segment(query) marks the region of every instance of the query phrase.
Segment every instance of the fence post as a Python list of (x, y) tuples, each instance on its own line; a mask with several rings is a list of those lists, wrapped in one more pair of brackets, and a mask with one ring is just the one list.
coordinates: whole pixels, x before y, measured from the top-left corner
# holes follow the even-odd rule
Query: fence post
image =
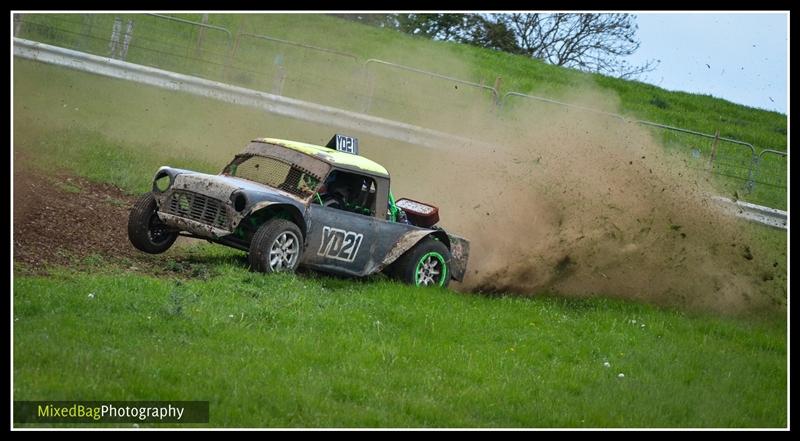
[(753, 154), (751, 163), (748, 175), (748, 179), (745, 185), (745, 192), (749, 193), (753, 191), (755, 184), (755, 177), (757, 176), (758, 170), (760, 163), (760, 156)]
[(719, 138), (719, 136), (720, 132), (718, 128), (715, 133), (715, 136), (713, 141), (712, 146), (710, 157), (708, 165), (709, 170), (713, 170), (713, 164), (716, 157), (717, 149)]
[(19, 34), (21, 29), (22, 21), (23, 14), (14, 14), (14, 37), (17, 37)]
[(117, 58), (117, 54), (119, 49), (119, 42), (122, 24), (122, 21), (120, 17), (115, 17), (112, 29), (109, 48), (111, 58)]
[(238, 30), (236, 36), (226, 56), (226, 60), (225, 64), (223, 68), (223, 76), (225, 80), (230, 82), (230, 76), (231, 78), (230, 69), (231, 65), (236, 59), (236, 54), (238, 50), (242, 33)]
[(494, 97), (496, 107), (500, 105), (500, 87), (502, 79), (502, 77), (498, 76), (495, 81), (494, 90), (496, 91), (496, 95)]
[(279, 53), (272, 62), (275, 66), (276, 74), (272, 81), (272, 93), (276, 95), (283, 95), (283, 83), (286, 79), (286, 71), (283, 66), (283, 54)]
[(127, 52), (133, 35), (134, 21), (132, 20), (128, 20), (126, 30), (124, 35), (122, 47), (120, 55), (120, 59), (125, 60), (127, 56)]
[(362, 113), (368, 114), (371, 108), (373, 99), (374, 87), (374, 77), (369, 69), (367, 63), (364, 66), (364, 73), (366, 85), (366, 90), (364, 104), (362, 108)]
[[(205, 31), (206, 28), (204, 26), (200, 26), (198, 33), (198, 38), (196, 50), (196, 56), (200, 57), (201, 53)], [(204, 13), (202, 17), (201, 23), (205, 26), (208, 22), (208, 13)]]

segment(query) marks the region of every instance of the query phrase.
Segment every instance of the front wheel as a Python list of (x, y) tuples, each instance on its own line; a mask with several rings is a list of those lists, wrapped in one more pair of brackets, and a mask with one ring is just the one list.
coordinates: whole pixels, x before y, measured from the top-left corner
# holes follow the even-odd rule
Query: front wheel
[(266, 222), (257, 230), (252, 239), (248, 258), (252, 270), (268, 273), (283, 272), (294, 272), (298, 266), (302, 249), (302, 235), (297, 225), (287, 220), (275, 218)]
[(445, 287), (449, 284), (451, 255), (448, 249), (442, 242), (430, 237), (426, 237), (396, 261), (394, 271), (395, 276), (403, 282), (417, 286), (436, 286)]
[(178, 237), (178, 233), (164, 224), (159, 218), (157, 214), (157, 205), (154, 197), (151, 193), (147, 193), (138, 200), (130, 212), (128, 226), (128, 236), (130, 241), (134, 247), (141, 251), (153, 254), (159, 254), (165, 252), (171, 247)]

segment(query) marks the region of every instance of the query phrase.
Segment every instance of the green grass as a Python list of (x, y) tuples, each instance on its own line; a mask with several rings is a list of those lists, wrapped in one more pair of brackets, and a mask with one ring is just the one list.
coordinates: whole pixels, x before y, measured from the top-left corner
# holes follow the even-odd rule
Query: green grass
[(78, 186), (67, 182), (55, 181), (54, 180), (54, 184), (58, 187), (70, 193), (76, 194), (80, 194), (83, 190)]
[(786, 364), (785, 321), (735, 320), (656, 309), (638, 304), (600, 299), (580, 301), (555, 298), (489, 298), (437, 289), (417, 289), (376, 278), (358, 282), (309, 274), (268, 276), (248, 272), (240, 253), (210, 246), (201, 253), (217, 271), (211, 278), (178, 282), (122, 272), (111, 265), (91, 273), (56, 269), (51, 277), (23, 276), (14, 279), (14, 397), (18, 400), (210, 400), (211, 426), (236, 427), (785, 427), (786, 423)]
[[(160, 166), (166, 163), (181, 164), (192, 169), (214, 173), (217, 167), (204, 161), (193, 160), (174, 154), (148, 154), (148, 146), (134, 144), (120, 148), (120, 145), (95, 132), (84, 129), (65, 129), (51, 134), (53, 138), (61, 139), (59, 143), (45, 142), (40, 146), (37, 153), (59, 159), (55, 162), (60, 166), (76, 171), (82, 176), (98, 182), (109, 182), (131, 193), (141, 193), (151, 187), (153, 175)], [(80, 188), (62, 182), (59, 186), (70, 192), (79, 193)]]
[[(374, 64), (366, 71), (363, 63), (370, 58), (378, 58), (489, 85), (501, 76), (500, 95), (514, 91), (568, 100), (623, 113), (633, 117), (704, 132), (749, 142), (756, 146), (756, 154), (767, 148), (786, 151), (788, 120), (784, 114), (746, 107), (706, 95), (667, 91), (651, 85), (548, 65), (532, 59), (455, 43), (438, 42), (316, 14), (209, 14), (208, 24), (227, 27), (235, 37), (231, 40), (217, 30), (207, 30), (201, 41), (196, 27), (141, 14), (26, 14), (20, 36), (106, 56), (114, 17), (135, 22), (134, 35), (126, 58), (131, 61), (331, 105), (429, 126), (452, 127), (461, 121), (461, 109), (480, 106), (486, 110), (487, 118), (501, 125), (508, 114), (521, 104), (520, 98), (509, 98), (502, 112), (492, 110), (490, 95), (479, 89), (454, 89), (451, 83)], [(786, 209), (787, 161), (769, 154), (759, 166), (752, 193), (746, 188), (751, 160), (745, 147), (724, 145), (714, 182), (720, 192), (781, 209)], [(655, 129), (655, 134), (689, 155), (693, 149), (708, 153), (712, 141)], [(234, 38), (241, 32), (266, 35), (353, 54), (355, 59), (249, 37)], [(186, 19), (200, 21), (202, 14), (175, 14)], [(544, 112), (551, 104), (540, 104)], [(235, 57), (228, 56), (235, 45)]]

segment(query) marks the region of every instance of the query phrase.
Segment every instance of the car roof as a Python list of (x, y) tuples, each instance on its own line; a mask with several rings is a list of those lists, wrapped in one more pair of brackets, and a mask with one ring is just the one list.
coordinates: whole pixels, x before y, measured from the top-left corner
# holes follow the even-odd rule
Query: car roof
[(342, 152), (326, 147), (295, 141), (271, 138), (258, 138), (251, 141), (273, 144), (281, 146), (312, 156), (319, 158), (333, 165), (340, 166), (344, 168), (359, 170), (368, 173), (385, 177), (389, 177), (388, 171), (381, 165), (369, 159), (362, 156)]

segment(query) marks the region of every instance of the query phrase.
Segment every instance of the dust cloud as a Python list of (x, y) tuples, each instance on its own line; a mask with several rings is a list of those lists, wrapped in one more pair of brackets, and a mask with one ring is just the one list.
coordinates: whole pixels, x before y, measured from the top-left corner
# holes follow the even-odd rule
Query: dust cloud
[[(710, 186), (708, 173), (688, 166), (685, 155), (670, 156), (649, 130), (624, 120), (546, 103), (520, 103), (498, 115), (484, 104), (467, 107), (460, 102), (455, 113), (448, 113), (447, 99), (439, 97), (443, 118), (427, 117), (425, 126), (474, 139), (476, 143), (431, 149), (408, 146), (392, 146), (381, 140), (374, 149), (364, 148), (364, 154), (386, 165), (392, 173), (394, 195), (428, 201), (440, 207), (443, 228), (472, 240), (467, 277), (455, 289), (492, 294), (514, 293), (523, 295), (552, 294), (579, 297), (598, 295), (634, 299), (671, 307), (732, 313), (774, 308), (784, 291), (770, 275), (774, 264), (752, 256), (765, 256), (742, 227), (743, 222), (724, 213), (710, 197), (719, 194)], [(616, 97), (584, 86), (559, 99), (610, 112), (618, 112)]]

